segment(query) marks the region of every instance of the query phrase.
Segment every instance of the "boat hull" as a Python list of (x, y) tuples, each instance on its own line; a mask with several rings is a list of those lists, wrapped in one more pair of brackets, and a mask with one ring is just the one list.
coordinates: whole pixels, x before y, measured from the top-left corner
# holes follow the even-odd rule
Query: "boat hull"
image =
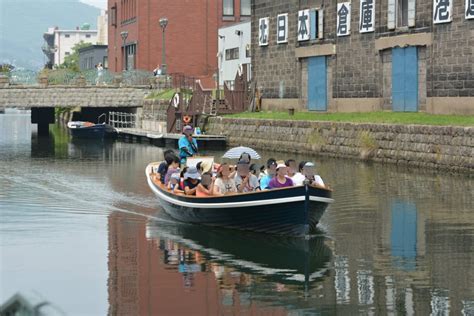
[(199, 198), (173, 194), (154, 183), (148, 174), (148, 185), (157, 196), (161, 205), (166, 213), (176, 220), (183, 222), (230, 228), (235, 229), (284, 235), (301, 236), (315, 234), (317, 224), (332, 200), (330, 191), (309, 186), (299, 186), (290, 188), (271, 190), (248, 194), (241, 194), (219, 197)]
[(116, 137), (117, 133), (116, 129), (111, 126), (107, 124), (95, 124), (95, 125), (87, 127), (69, 128), (72, 136), (76, 138), (89, 138), (98, 139), (111, 138)]

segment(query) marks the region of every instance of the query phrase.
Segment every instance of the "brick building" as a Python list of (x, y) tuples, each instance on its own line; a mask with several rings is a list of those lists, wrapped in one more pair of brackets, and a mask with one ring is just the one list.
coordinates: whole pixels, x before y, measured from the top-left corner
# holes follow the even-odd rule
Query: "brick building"
[[(165, 40), (167, 73), (183, 73), (189, 76), (204, 77), (211, 77), (217, 71), (217, 48), (218, 28), (224, 25), (250, 19), (250, 0), (179, 0), (175, 1), (157, 0), (152, 1), (142, 0), (108, 0), (109, 24), (109, 69), (116, 72), (122, 70), (124, 66), (123, 56), (125, 50), (127, 69), (139, 69), (151, 71), (161, 64), (162, 56), (162, 30), (159, 23), (160, 18), (165, 17), (169, 20), (165, 31)], [(124, 31), (129, 32), (124, 45), (121, 35)]]
[(445, 1), (437, 0), (358, 0), (350, 2), (322, 0), (254, 0), (252, 7), (252, 47), (253, 77), (262, 91), (264, 108), (294, 108), (325, 111), (364, 111), (383, 110), (406, 111), (425, 111), (429, 113), (445, 113), (474, 114), (474, 3), (470, 0)]

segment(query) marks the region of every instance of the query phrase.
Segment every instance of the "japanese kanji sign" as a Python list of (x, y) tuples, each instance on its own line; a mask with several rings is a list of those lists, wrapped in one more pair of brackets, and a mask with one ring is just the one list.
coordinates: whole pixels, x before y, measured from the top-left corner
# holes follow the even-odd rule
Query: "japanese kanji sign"
[(474, 0), (465, 0), (465, 18), (468, 19), (474, 19)]
[(288, 14), (286, 13), (284, 14), (279, 14), (277, 17), (277, 43), (279, 44), (288, 42)]
[(259, 21), (259, 46), (268, 46), (269, 26), (269, 18), (267, 17), (265, 18), (260, 18)]
[(300, 41), (306, 41), (310, 39), (310, 10), (300, 10), (298, 13), (298, 19), (297, 36), (297, 40)]
[(375, 14), (375, 0), (360, 0), (360, 13), (359, 32), (361, 33), (374, 32), (375, 28), (374, 26)]
[(351, 7), (351, 3), (349, 2), (345, 2), (341, 3), (337, 3), (337, 36), (345, 36), (350, 35), (350, 29), (351, 15), (350, 11)]
[(455, 0), (433, 0), (433, 24), (447, 23), (452, 21), (452, 2)]

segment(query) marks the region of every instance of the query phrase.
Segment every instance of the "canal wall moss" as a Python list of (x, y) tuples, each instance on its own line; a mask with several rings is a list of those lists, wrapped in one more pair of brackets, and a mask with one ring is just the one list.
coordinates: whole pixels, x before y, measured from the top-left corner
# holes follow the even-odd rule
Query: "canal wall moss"
[(457, 172), (465, 172), (474, 173), (474, 127), (464, 127), (411, 125), (346, 123), (334, 122), (249, 119), (242, 119), (217, 117), (209, 119), (206, 129), (207, 134), (226, 135), (230, 146), (244, 145), (259, 149), (295, 153), (323, 155), (337, 157), (350, 158), (439, 169)]

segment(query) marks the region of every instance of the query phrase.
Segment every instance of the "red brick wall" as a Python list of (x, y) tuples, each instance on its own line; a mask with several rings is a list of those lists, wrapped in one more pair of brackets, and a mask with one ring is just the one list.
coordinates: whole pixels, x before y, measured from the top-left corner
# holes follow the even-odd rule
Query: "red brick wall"
[[(136, 68), (151, 71), (161, 62), (162, 42), (162, 32), (158, 22), (161, 17), (167, 17), (169, 22), (166, 31), (166, 62), (168, 69), (168, 73), (183, 73), (189, 76), (204, 77), (212, 76), (217, 68), (217, 31), (220, 26), (240, 22), (240, 0), (234, 0), (234, 18), (222, 17), (222, 0), (126, 0), (132, 7), (136, 7), (136, 20), (124, 25), (121, 20), (124, 0), (108, 0), (108, 8), (110, 14), (112, 6), (117, 5), (117, 27), (111, 26), (112, 20), (109, 16), (109, 69), (115, 72), (121, 71), (123, 66), (121, 46), (123, 42), (119, 34), (123, 31), (128, 31), (127, 43), (137, 42)], [(128, 17), (133, 16), (129, 12)]]

